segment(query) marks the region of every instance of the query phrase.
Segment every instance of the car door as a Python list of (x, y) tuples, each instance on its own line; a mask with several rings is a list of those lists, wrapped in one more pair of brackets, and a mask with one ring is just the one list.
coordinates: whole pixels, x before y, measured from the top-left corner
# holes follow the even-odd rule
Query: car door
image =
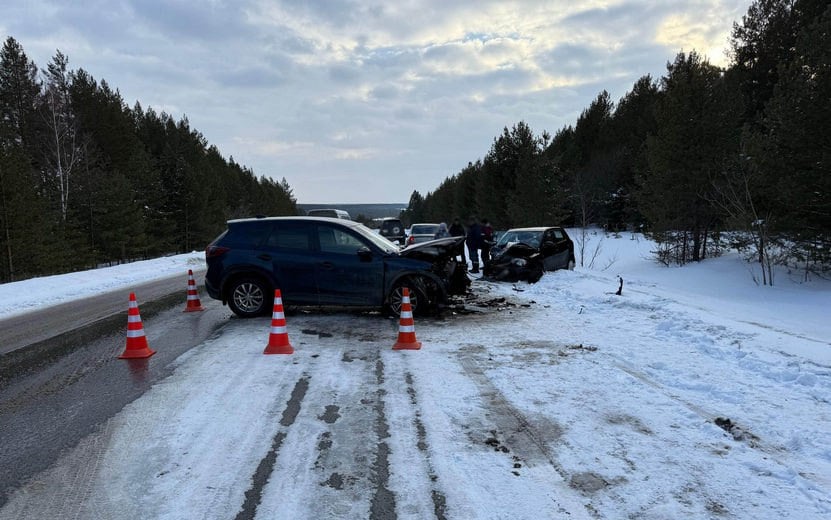
[(380, 306), (383, 302), (384, 263), (382, 255), (358, 234), (351, 232), (347, 227), (316, 223), (316, 235), (319, 251), (316, 264), (316, 272), (318, 296), (321, 305), (355, 305)]
[(543, 256), (544, 270), (549, 271), (567, 268), (570, 254), (568, 243), (563, 232), (555, 228), (550, 228), (544, 231), (541, 242), (540, 249)]
[(285, 304), (313, 305), (318, 303), (315, 275), (317, 253), (315, 249), (312, 234), (314, 226), (307, 222), (277, 222), (266, 242), (263, 253), (269, 257), (277, 284)]

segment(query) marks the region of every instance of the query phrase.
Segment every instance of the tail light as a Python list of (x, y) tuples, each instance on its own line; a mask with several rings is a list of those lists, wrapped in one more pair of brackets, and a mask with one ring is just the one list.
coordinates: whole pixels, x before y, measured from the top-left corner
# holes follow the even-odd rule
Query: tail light
[(210, 258), (217, 257), (221, 256), (230, 250), (230, 248), (218, 246), (209, 245), (206, 249), (205, 254), (206, 252), (206, 258)]
[(408, 245), (411, 245), (415, 243), (415, 238), (414, 236), (410, 236), (407, 241)]

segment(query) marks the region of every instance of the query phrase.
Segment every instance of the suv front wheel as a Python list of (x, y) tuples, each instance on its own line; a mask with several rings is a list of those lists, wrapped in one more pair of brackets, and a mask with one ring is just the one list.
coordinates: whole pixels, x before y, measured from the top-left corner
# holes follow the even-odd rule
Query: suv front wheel
[(422, 315), (427, 314), (429, 306), (429, 301), (423, 290), (416, 283), (398, 282), (391, 291), (388, 298), (387, 311), (391, 316), (400, 316), (403, 294), (403, 287), (408, 287), (411, 308), (414, 315)]
[(268, 304), (270, 300), (268, 299), (269, 288), (261, 279), (257, 278), (246, 277), (237, 279), (232, 282), (228, 289), (228, 305), (233, 312), (240, 317), (247, 318), (264, 315), (269, 307)]

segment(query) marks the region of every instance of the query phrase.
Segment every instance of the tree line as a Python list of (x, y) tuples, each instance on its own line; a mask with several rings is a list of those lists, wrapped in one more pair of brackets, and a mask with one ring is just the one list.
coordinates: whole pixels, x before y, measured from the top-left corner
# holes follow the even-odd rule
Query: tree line
[(58, 50), (44, 71), (38, 68), (15, 39), (9, 36), (0, 51), (0, 282), (89, 268), (98, 265), (201, 249), (222, 230), (227, 219), (263, 214), (296, 214), (295, 200), (285, 178), (280, 183), (265, 177), (257, 178), (249, 168), (227, 159), (183, 118), (177, 120), (165, 113), (143, 108), (138, 102), (132, 108), (103, 80), (97, 81), (84, 69), (69, 70), (67, 57)]
[(762, 283), (773, 283), (773, 264), (797, 265), (807, 273), (824, 273), (831, 268), (831, 52), (831, 7), (826, 0), (755, 0), (731, 34), (731, 63), (725, 69), (713, 65), (696, 51), (678, 53), (658, 81), (646, 74), (615, 104), (606, 91), (600, 93), (572, 124), (550, 134), (537, 135), (522, 121), (495, 138), (487, 154), (450, 177), (424, 196), (415, 190), (402, 216), (407, 222), (445, 220), (453, 216), (484, 215), (499, 228), (535, 225), (601, 225), (611, 230), (643, 229), (659, 244), (655, 255), (664, 263), (682, 264), (716, 254), (727, 245), (737, 247), (762, 265)]

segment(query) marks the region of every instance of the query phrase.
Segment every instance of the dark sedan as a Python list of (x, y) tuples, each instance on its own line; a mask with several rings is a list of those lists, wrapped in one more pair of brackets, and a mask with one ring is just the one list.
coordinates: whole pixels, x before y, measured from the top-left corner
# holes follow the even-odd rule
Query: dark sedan
[(559, 269), (573, 269), (575, 265), (574, 245), (563, 227), (529, 227), (511, 229), (501, 234), (498, 241), (491, 250), (491, 259), (495, 260), (499, 258), (508, 247), (514, 244), (523, 244), (539, 251), (543, 260), (544, 271), (553, 271)]

